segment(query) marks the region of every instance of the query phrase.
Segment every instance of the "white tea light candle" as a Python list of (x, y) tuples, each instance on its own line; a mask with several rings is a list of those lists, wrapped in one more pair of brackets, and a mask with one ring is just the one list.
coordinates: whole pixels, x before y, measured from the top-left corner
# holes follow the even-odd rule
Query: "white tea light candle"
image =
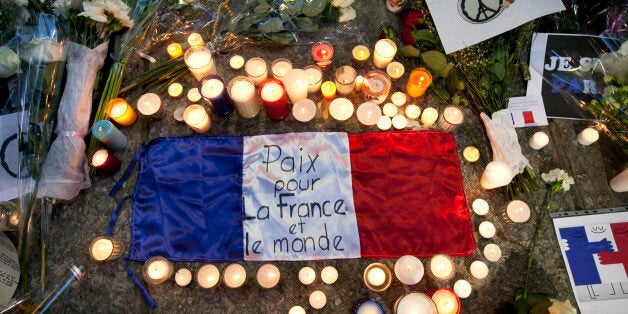
[(281, 276), (279, 269), (275, 265), (271, 264), (264, 264), (259, 268), (257, 272), (256, 277), (258, 283), (262, 288), (269, 289), (275, 287), (279, 282)]
[(480, 261), (475, 261), (471, 263), (470, 267), (470, 271), (472, 276), (477, 279), (483, 279), (487, 277), (489, 273), (489, 271), (488, 267), (484, 262)]
[(288, 71), (292, 69), (293, 68), (292, 64), (289, 59), (284, 58), (280, 58), (275, 60), (271, 63), (271, 72), (273, 76), (274, 77), (278, 79), (282, 79)]
[(530, 217), (531, 213), (529, 206), (525, 202), (518, 200), (512, 200), (508, 205), (506, 211), (508, 218), (512, 221), (516, 223), (522, 223), (528, 221)]
[(379, 106), (372, 102), (365, 102), (359, 106), (356, 112), (356, 115), (360, 123), (366, 126), (370, 126), (374, 125), (378, 123), (382, 115), (381, 110)]
[(389, 63), (386, 68), (387, 73), (390, 77), (393, 82), (397, 81), (398, 80), (402, 77), (405, 72), (405, 70), (404, 66), (400, 62), (394, 61), (390, 63)]
[(404, 111), (407, 118), (412, 119), (416, 119), (420, 116), (421, 110), (419, 106), (412, 104), (406, 106)]
[(164, 117), (165, 113), (165, 108), (162, 104), (161, 99), (158, 94), (152, 93), (146, 93), (139, 98), (137, 102), (137, 110), (145, 116), (150, 117), (156, 119), (160, 119)]
[(183, 92), (183, 88), (182, 84), (176, 82), (171, 84), (170, 84), (168, 88), (168, 92), (169, 96), (174, 97), (172, 98), (177, 98), (181, 96)]
[(501, 258), (502, 254), (500, 247), (495, 244), (491, 243), (485, 246), (483, 250), (483, 253), (487, 260), (488, 260), (492, 262), (496, 262)]
[(194, 88), (190, 89), (187, 93), (187, 97), (190, 102), (195, 103), (201, 100), (202, 98), (202, 97), (197, 87)]
[(450, 257), (446, 255), (442, 254), (437, 254), (432, 257), (429, 262), (429, 268), (432, 275), (437, 279), (443, 280), (447, 280), (453, 277), (455, 271), (455, 267)]
[(332, 284), (336, 282), (338, 278), (338, 272), (336, 268), (332, 266), (327, 266), (322, 269), (321, 274), (321, 278), (324, 283), (328, 284)]
[(452, 290), (446, 289), (437, 289), (431, 297), (436, 305), (439, 314), (456, 314), (460, 313), (460, 306), (461, 308), (460, 302), (456, 294)]
[(313, 309), (319, 309), (323, 308), (326, 304), (327, 300), (326, 295), (321, 291), (319, 290), (315, 290), (317, 291), (312, 292), (309, 297), (309, 302)]
[(423, 278), (424, 274), (424, 267), (421, 261), (417, 257), (410, 255), (406, 255), (399, 258), (396, 262), (394, 267), (394, 271), (395, 275), (399, 281), (406, 285), (413, 285), (418, 283)]
[(392, 274), (389, 268), (385, 265), (381, 263), (372, 263), (366, 267), (363, 275), (363, 279), (366, 286), (371, 290), (378, 292), (385, 291), (390, 286), (392, 279)]
[(246, 280), (246, 272), (243, 266), (237, 263), (232, 263), (226, 267), (223, 273), (223, 280), (226, 286), (230, 288), (238, 288), (242, 286)]
[(175, 281), (178, 286), (183, 287), (189, 285), (192, 279), (192, 273), (186, 268), (180, 268), (175, 274)]
[(300, 306), (294, 306), (289, 310), (288, 314), (306, 314), (306, 312), (304, 308)]
[(599, 132), (595, 129), (591, 127), (589, 127), (580, 132), (577, 136), (577, 140), (581, 145), (586, 146), (590, 145), (597, 141), (599, 138)]
[(391, 103), (387, 103), (382, 106), (382, 110), (383, 114), (391, 118), (398, 114), (398, 107)]
[(202, 46), (205, 44), (202, 37), (199, 33), (191, 33), (188, 37), (188, 39), (187, 40), (190, 46)]
[(438, 112), (435, 108), (429, 107), (428, 107), (423, 110), (421, 117), (421, 122), (424, 126), (428, 127), (434, 124), (436, 121), (438, 117)]
[(469, 297), (472, 291), (472, 286), (467, 280), (461, 279), (457, 281), (456, 281), (454, 285), (454, 292), (461, 298), (465, 298)]
[(316, 104), (312, 100), (308, 99), (303, 99), (296, 102), (293, 106), (292, 111), (293, 115), (297, 121), (304, 122), (308, 122), (312, 120), (315, 116), (317, 111)]
[(247, 60), (245, 64), (245, 71), (248, 77), (253, 81), (255, 85), (258, 85), (268, 77), (267, 68), (266, 62), (260, 58), (252, 58)]
[(329, 112), (331, 116), (335, 119), (339, 121), (344, 121), (348, 119), (353, 115), (354, 107), (351, 101), (345, 98), (335, 98), (331, 103), (329, 108)]
[(312, 284), (315, 281), (316, 277), (316, 273), (313, 268), (307, 266), (302, 268), (301, 269), (298, 274), (299, 281), (303, 284), (306, 285)]
[(489, 211), (489, 206), (488, 202), (483, 199), (479, 198), (475, 200), (474, 200), (472, 204), (472, 208), (474, 212), (478, 215), (482, 216), (486, 215)]
[(110, 261), (119, 258), (122, 254), (122, 244), (118, 241), (114, 239), (107, 237), (97, 237), (91, 242), (89, 250), (91, 258), (98, 262)]
[(492, 223), (488, 221), (481, 222), (478, 228), (478, 231), (482, 237), (487, 238), (492, 238), (496, 233), (496, 229), (493, 223)]
[(381, 130), (383, 131), (388, 130), (392, 127), (392, 121), (390, 117), (383, 115), (382, 115), (379, 120), (377, 124), (377, 127)]
[(549, 142), (549, 137), (546, 133), (542, 132), (537, 132), (533, 134), (533, 135), (529, 140), (529, 145), (532, 149), (537, 150), (539, 150), (546, 146)]
[(159, 284), (165, 281), (171, 277), (174, 272), (174, 268), (171, 262), (163, 257), (159, 256), (155, 256), (148, 259), (145, 263), (143, 269), (143, 275), (146, 281), (150, 284)]
[(406, 104), (407, 100), (407, 94), (403, 92), (399, 91), (397, 91), (392, 94), (390, 98), (391, 102), (397, 106), (402, 106)]
[(235, 55), (230, 58), (229, 63), (230, 67), (234, 70), (239, 70), (244, 66), (245, 62), (244, 58), (240, 55)]
[(220, 278), (220, 274), (218, 268), (211, 264), (205, 264), (197, 271), (196, 278), (197, 284), (202, 288), (206, 289), (214, 287), (218, 283)]
[(180, 106), (173, 111), (173, 113), (174, 119), (179, 122), (183, 122), (184, 121), (184, 117), (183, 117), (186, 107)]
[(463, 155), (464, 159), (470, 162), (476, 162), (478, 159), (479, 161), (480, 154), (479, 149), (473, 146), (467, 146), (463, 151)]
[(392, 118), (392, 124), (395, 129), (399, 129), (400, 130), (406, 128), (406, 127), (408, 123), (407, 119), (404, 114), (400, 114), (393, 117)]

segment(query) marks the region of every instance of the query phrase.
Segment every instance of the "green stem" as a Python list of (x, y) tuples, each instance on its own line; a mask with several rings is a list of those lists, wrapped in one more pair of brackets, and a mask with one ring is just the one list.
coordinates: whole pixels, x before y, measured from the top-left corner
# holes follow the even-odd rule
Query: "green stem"
[(524, 291), (524, 298), (527, 298), (528, 294), (528, 287), (529, 283), (530, 271), (534, 257), (534, 253), (543, 227), (544, 217), (547, 216), (551, 207), (551, 202), (553, 197), (555, 193), (554, 189), (550, 187), (547, 192), (546, 201), (546, 205), (542, 209), (537, 218), (537, 222), (531, 246), (528, 255), (527, 259), (525, 280)]

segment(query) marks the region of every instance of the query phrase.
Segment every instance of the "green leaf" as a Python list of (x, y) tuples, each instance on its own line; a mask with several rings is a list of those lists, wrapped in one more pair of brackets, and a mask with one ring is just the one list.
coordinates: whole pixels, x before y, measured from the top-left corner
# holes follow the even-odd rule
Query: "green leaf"
[(506, 76), (506, 69), (503, 63), (501, 62), (495, 62), (497, 63), (493, 63), (491, 67), (491, 71), (496, 77), (498, 81), (503, 81)]
[(426, 65), (428, 67), (435, 72), (444, 71), (447, 66), (447, 61), (446, 57), (442, 52), (434, 50), (423, 52), (420, 56), (422, 60)]
[(541, 294), (535, 293), (537, 294), (528, 294), (528, 296), (526, 299), (527, 304), (532, 308), (539, 304), (547, 302), (549, 302), (549, 298), (547, 295)]
[(263, 34), (264, 37), (270, 40), (275, 41), (286, 44), (295, 41), (296, 39), (294, 34), (288, 31), (280, 31), (282, 32), (272, 33), (267, 33)]
[(279, 5), (278, 10), (281, 16), (285, 19), (291, 16), (294, 16), (300, 14), (303, 8), (304, 4), (304, 0), (283, 0), (281, 4)]
[(318, 23), (314, 22), (311, 18), (307, 17), (295, 17), (294, 19), (298, 25), (299, 29), (303, 31), (314, 32), (318, 30)]
[(411, 32), (412, 35), (416, 43), (417, 42), (426, 42), (433, 45), (437, 44), (438, 42), (436, 38), (430, 30), (426, 29), (419, 29), (421, 30), (416, 30)]
[(399, 51), (400, 55), (409, 58), (418, 58), (420, 55), (420, 50), (415, 47), (411, 45), (406, 45), (399, 49)]
[(284, 30), (282, 19), (278, 17), (272, 17), (258, 24), (258, 30), (263, 34), (279, 32), (283, 30)]
[(446, 102), (450, 100), (451, 96), (449, 92), (445, 89), (438, 87), (434, 85), (431, 85), (429, 89), (430, 89), (435, 98), (440, 102)]
[(307, 17), (314, 17), (322, 13), (325, 8), (327, 1), (323, 0), (305, 0), (304, 3), (302, 10), (303, 15)]

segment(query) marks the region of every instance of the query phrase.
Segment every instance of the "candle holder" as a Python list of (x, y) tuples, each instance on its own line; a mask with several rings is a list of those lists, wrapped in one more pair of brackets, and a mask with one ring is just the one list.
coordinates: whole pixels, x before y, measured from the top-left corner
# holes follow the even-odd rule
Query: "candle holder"
[(376, 42), (374, 47), (373, 58), (373, 62), (376, 67), (381, 68), (385, 68), (393, 60), (395, 55), (397, 51), (397, 46), (392, 40), (388, 39), (381, 39)]
[(137, 102), (137, 108), (140, 113), (145, 116), (158, 120), (162, 119), (165, 115), (165, 108), (162, 104), (160, 96), (154, 93), (148, 93), (141, 95)]
[(406, 255), (399, 258), (396, 262), (394, 268), (395, 275), (399, 281), (406, 285), (414, 285), (420, 282), (424, 275), (424, 267), (421, 261), (417, 257), (410, 255)]
[(416, 292), (412, 292), (404, 295), (399, 298), (395, 303), (393, 307), (395, 314), (414, 313), (438, 314), (438, 311), (436, 305), (431, 298), (427, 295), (423, 293)]
[(357, 73), (355, 69), (349, 66), (342, 66), (336, 70), (335, 75), (335, 82), (337, 93), (343, 95), (348, 95), (353, 93), (355, 88), (355, 80), (357, 76)]
[(196, 274), (196, 279), (197, 283), (201, 288), (208, 289), (213, 287), (217, 285), (220, 279), (220, 273), (217, 267), (211, 264), (206, 264), (199, 268)]
[(279, 79), (269, 78), (261, 83), (258, 88), (258, 94), (265, 108), (268, 118), (274, 121), (280, 121), (284, 119), (289, 115), (290, 111), (286, 98), (286, 91), (284, 85)]
[(262, 82), (268, 78), (267, 64), (263, 59), (259, 58), (252, 58), (247, 60), (244, 66), (245, 67), (245, 71), (247, 75), (256, 85), (260, 85)]
[(294, 104), (292, 109), (292, 113), (296, 120), (302, 122), (308, 122), (312, 120), (315, 116), (317, 112), (317, 108), (315, 103), (309, 99), (303, 99), (298, 101)]
[(118, 124), (122, 126), (129, 126), (133, 124), (137, 119), (137, 115), (135, 111), (128, 103), (125, 99), (121, 98), (114, 98), (107, 102), (105, 109), (105, 114)]
[(93, 167), (97, 169), (98, 172), (104, 175), (111, 175), (115, 173), (120, 170), (121, 166), (121, 161), (115, 156), (105, 148), (99, 148), (94, 150), (89, 154), (88, 159)]
[(385, 291), (390, 285), (392, 281), (392, 275), (390, 269), (385, 265), (381, 263), (373, 263), (368, 265), (364, 272), (363, 277), (364, 282), (367, 287), (371, 290), (377, 292)]
[(174, 272), (174, 268), (171, 262), (165, 258), (161, 256), (153, 256), (146, 261), (143, 267), (142, 272), (144, 279), (150, 284), (158, 284), (162, 283), (167, 280), (172, 276)]
[(459, 314), (461, 311), (461, 305), (459, 297), (457, 296), (455, 292), (449, 289), (441, 288), (441, 289), (429, 291), (427, 293), (431, 298), (436, 306), (439, 314)]
[(245, 63), (245, 62), (244, 58), (240, 55), (235, 55), (230, 58), (229, 63), (230, 66), (233, 70), (237, 71), (241, 70)]
[(386, 312), (383, 305), (379, 302), (375, 300), (371, 299), (362, 299), (355, 305), (353, 313), (356, 314), (385, 314)]
[(274, 78), (281, 79), (285, 76), (285, 74), (293, 68), (292, 64), (290, 60), (286, 58), (279, 58), (274, 60), (271, 64), (271, 72)]
[(369, 48), (363, 45), (357, 45), (352, 49), (352, 53), (354, 66), (359, 67), (364, 67), (366, 66), (371, 53), (370, 52)]
[(372, 126), (378, 123), (382, 115), (381, 109), (378, 105), (374, 103), (369, 101), (364, 103), (359, 106), (356, 112), (356, 115), (360, 123), (368, 127)]
[(181, 45), (177, 43), (172, 43), (167, 46), (167, 52), (171, 59), (177, 58), (183, 55), (183, 51)]
[(185, 53), (184, 57), (184, 61), (190, 71), (197, 80), (200, 80), (204, 77), (211, 74), (216, 74), (216, 69), (213, 56), (210, 50), (206, 47), (201, 45), (202, 46), (193, 46), (188, 49)]
[(261, 108), (261, 104), (256, 92), (255, 84), (250, 78), (243, 76), (237, 76), (230, 81), (227, 88), (228, 93), (236, 108), (239, 114), (245, 118), (253, 118), (258, 114)]
[(320, 68), (325, 68), (331, 65), (333, 56), (334, 54), (334, 50), (330, 43), (326, 42), (319, 42), (312, 47), (312, 55), (315, 62)]
[(228, 115), (234, 110), (234, 106), (227, 94), (224, 82), (219, 76), (211, 74), (204, 77), (198, 82), (198, 89), (203, 98), (212, 109), (215, 114), (223, 117)]
[(432, 83), (432, 76), (429, 71), (423, 68), (417, 68), (410, 72), (408, 81), (406, 85), (406, 92), (412, 97), (420, 97), (424, 95), (427, 89)]
[(389, 63), (386, 67), (386, 71), (387, 73), (390, 77), (392, 82), (396, 82), (397, 81), (402, 77), (405, 72), (405, 67), (399, 62), (394, 61)]
[(337, 98), (330, 102), (329, 111), (330, 115), (335, 119), (339, 121), (344, 121), (348, 119), (352, 116), (354, 111), (354, 107), (352, 103), (349, 99), (343, 98)]
[(373, 71), (369, 72), (365, 75), (365, 81), (362, 89), (364, 98), (367, 101), (372, 101), (377, 104), (383, 103), (387, 98), (390, 91), (392, 82), (386, 73), (378, 70)]
[(455, 271), (455, 266), (451, 258), (444, 254), (437, 254), (432, 257), (429, 262), (429, 267), (430, 271), (429, 273), (432, 278), (439, 280), (447, 280), (451, 279), (454, 275)]
[(442, 131), (449, 132), (453, 132), (463, 121), (464, 115), (460, 107), (452, 105), (445, 107), (445, 108), (439, 118), (438, 123), (439, 127)]
[(113, 150), (120, 150), (126, 147), (128, 143), (127, 139), (110, 121), (106, 120), (101, 120), (92, 125), (92, 134), (101, 142), (108, 147)]
[(120, 241), (114, 239), (109, 237), (101, 236), (94, 239), (91, 243), (89, 249), (90, 257), (94, 260), (98, 262), (104, 262), (114, 260), (118, 258), (122, 255), (123, 251), (123, 247)]
[(307, 72), (301, 69), (292, 69), (288, 70), (282, 80), (291, 103), (293, 104), (302, 99), (306, 99), (308, 95), (309, 85), (309, 77)]
[(183, 114), (183, 119), (189, 127), (193, 129), (196, 133), (205, 133), (210, 129), (211, 125), (211, 119), (207, 113), (204, 107), (200, 105), (189, 105), (185, 110)]
[(322, 83), (322, 71), (318, 67), (314, 65), (311, 65), (304, 68), (308, 76), (308, 93), (315, 93), (319, 91)]

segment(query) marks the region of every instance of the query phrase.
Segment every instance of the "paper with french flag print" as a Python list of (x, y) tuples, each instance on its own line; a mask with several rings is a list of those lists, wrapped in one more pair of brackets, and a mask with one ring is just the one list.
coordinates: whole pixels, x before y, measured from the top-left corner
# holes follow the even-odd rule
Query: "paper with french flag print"
[(308, 260), (354, 258), (391, 258), (409, 254), (425, 258), (441, 252), (454, 256), (468, 255), (476, 248), (471, 221), (463, 187), (457, 150), (452, 134), (435, 131), (401, 131), (349, 134), (340, 132), (208, 137), (200, 136), (159, 138), (143, 145), (136, 156), (140, 163), (140, 172), (133, 197), (130, 259), (140, 261), (159, 255), (174, 261), (200, 262), (250, 260)]

